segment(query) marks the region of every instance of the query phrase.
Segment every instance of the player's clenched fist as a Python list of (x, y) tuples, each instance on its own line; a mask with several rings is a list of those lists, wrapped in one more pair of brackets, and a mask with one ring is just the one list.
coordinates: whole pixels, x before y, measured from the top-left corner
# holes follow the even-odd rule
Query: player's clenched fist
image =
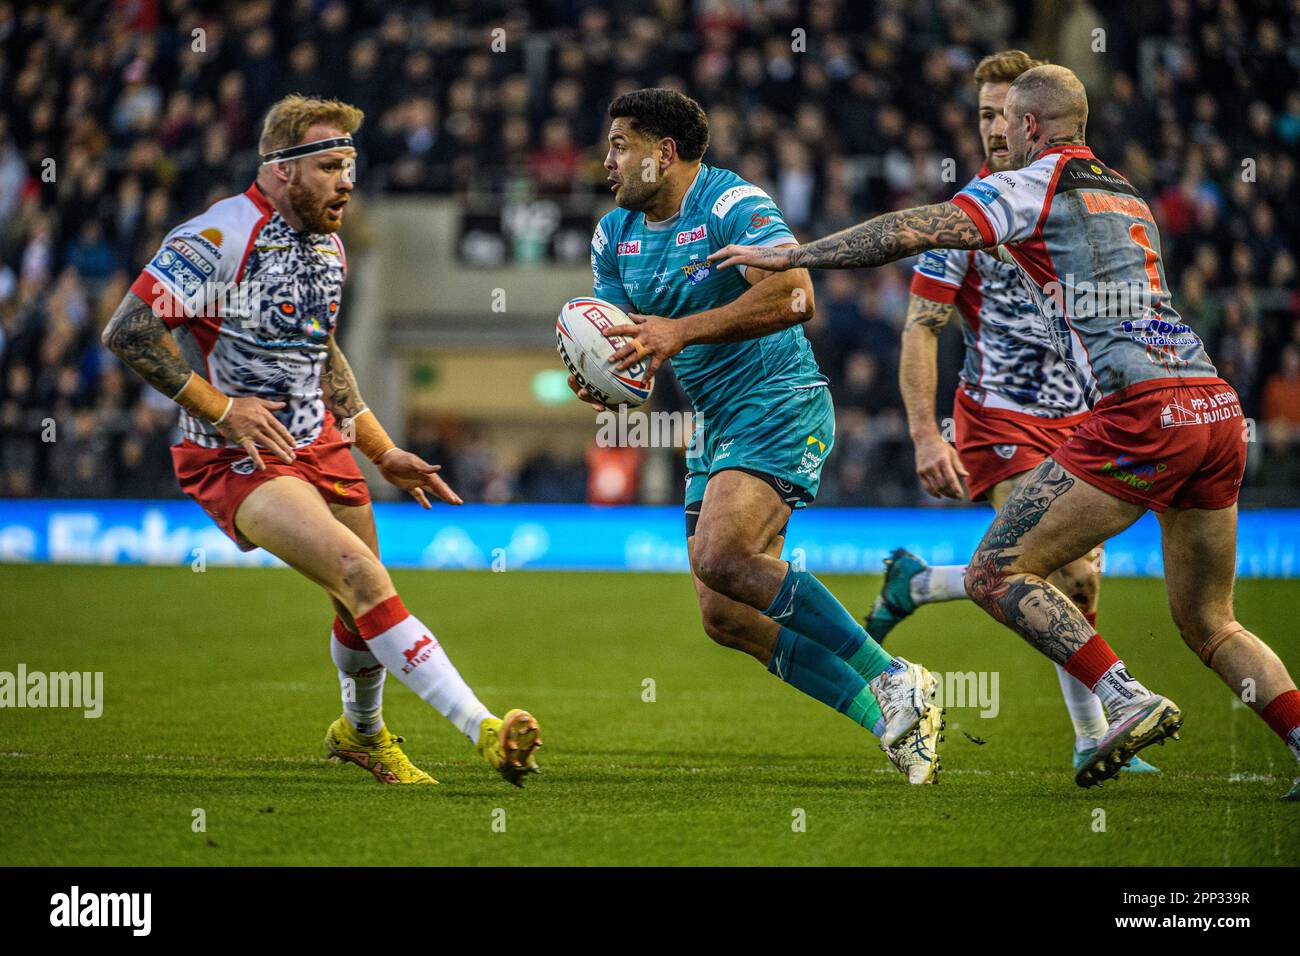
[(432, 508), (424, 492), (430, 491), (447, 504), (460, 505), (464, 502), (437, 473), (441, 469), (441, 465), (430, 465), (417, 455), (399, 448), (392, 448), (379, 457), (375, 464), (385, 479), (391, 484), (408, 492), (426, 509)]
[(289, 431), (271, 412), (285, 407), (285, 403), (253, 397), (233, 398), (225, 416), (215, 426), (224, 437), (244, 447), (257, 470), (265, 470), (265, 465), (258, 451), (258, 445), (271, 451), (282, 461), (287, 464), (294, 460), (294, 441)]

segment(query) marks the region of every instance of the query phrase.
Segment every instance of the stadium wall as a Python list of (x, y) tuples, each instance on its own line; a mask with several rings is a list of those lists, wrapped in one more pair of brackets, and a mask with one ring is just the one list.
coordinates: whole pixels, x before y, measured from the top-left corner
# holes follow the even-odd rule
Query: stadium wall
[[(379, 503), (374, 507), (386, 565), (401, 568), (461, 568), (493, 570), (685, 571), (687, 564), (682, 512), (678, 506), (602, 508), (583, 505), (468, 505), (425, 512), (410, 503)], [(190, 501), (80, 500), (0, 500), (0, 562), (34, 563), (191, 565), (197, 570), (211, 566), (273, 566), (280, 563), (264, 551), (242, 552)], [(905, 546), (934, 564), (964, 563), (989, 523), (987, 509), (902, 509), (812, 508), (792, 516), (784, 556), (815, 572), (877, 573), (891, 548)], [(1238, 539), (1238, 575), (1256, 578), (1300, 578), (1300, 508), (1241, 512)], [(1160, 578), (1164, 573), (1157, 520), (1149, 514), (1107, 545), (1105, 571), (1112, 576)]]

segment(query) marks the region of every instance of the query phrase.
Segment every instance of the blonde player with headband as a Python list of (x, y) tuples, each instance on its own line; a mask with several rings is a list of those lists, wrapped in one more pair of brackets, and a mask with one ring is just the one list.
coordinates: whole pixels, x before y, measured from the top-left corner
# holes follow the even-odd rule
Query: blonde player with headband
[[(343, 687), (344, 713), (326, 732), (329, 755), (357, 764), (385, 783), (436, 783), (408, 759), (381, 719), (382, 687), (389, 671), (465, 733), (492, 767), (517, 786), (537, 767), (532, 755), (541, 742), (537, 720), (518, 708), (498, 718), (478, 701), (428, 627), (406, 610), (381, 562), (369, 492), (349, 449), (352, 443), (372, 460), (384, 478), (429, 508), (428, 493), (451, 505), (463, 503), (432, 466), (394, 444), (360, 395), (354, 375), (334, 336), (348, 262), (338, 232), (355, 183), (353, 134), (362, 123), (363, 112), (347, 103), (292, 95), (270, 107), (258, 145), (263, 160), (255, 183), (172, 230), (122, 302), (103, 334), (104, 343), (149, 384), (180, 404), (183, 440), (171, 450), (179, 484), (243, 550), (263, 547), (327, 590), (336, 612), (329, 644)], [(335, 416), (351, 423), (355, 442), (349, 442), (335, 425)]]

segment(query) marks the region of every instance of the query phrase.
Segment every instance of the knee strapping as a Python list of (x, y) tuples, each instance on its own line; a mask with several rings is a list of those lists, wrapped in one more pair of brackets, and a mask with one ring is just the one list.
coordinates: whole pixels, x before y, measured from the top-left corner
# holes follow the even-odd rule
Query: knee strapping
[(1198, 649), (1198, 654), (1203, 662), (1208, 667), (1212, 666), (1212, 660), (1214, 655), (1222, 645), (1234, 637), (1250, 633), (1239, 623), (1234, 621), (1215, 631)]

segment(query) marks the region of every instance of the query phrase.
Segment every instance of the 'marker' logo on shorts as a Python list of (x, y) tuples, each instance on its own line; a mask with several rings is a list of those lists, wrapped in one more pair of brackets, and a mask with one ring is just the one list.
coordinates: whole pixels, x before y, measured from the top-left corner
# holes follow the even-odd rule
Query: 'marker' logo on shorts
[(1130, 457), (1121, 455), (1101, 466), (1099, 472), (1139, 490), (1146, 490), (1152, 487), (1160, 474), (1167, 469), (1166, 463), (1137, 463)]

